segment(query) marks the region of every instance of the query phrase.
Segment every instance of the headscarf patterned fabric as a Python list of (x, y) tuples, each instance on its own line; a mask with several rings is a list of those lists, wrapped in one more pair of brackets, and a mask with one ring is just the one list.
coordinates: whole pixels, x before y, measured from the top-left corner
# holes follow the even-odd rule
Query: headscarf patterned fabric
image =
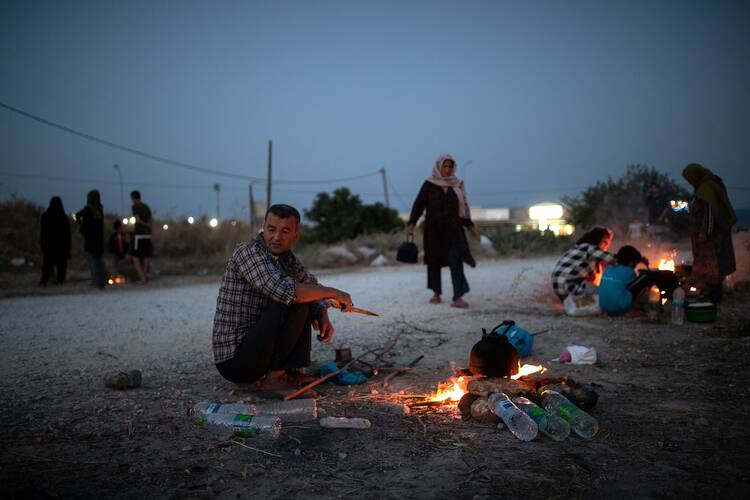
[(438, 157), (432, 170), (432, 176), (426, 179), (431, 183), (444, 188), (452, 188), (457, 196), (459, 204), (459, 218), (468, 218), (470, 213), (468, 205), (466, 193), (463, 181), (459, 179), (455, 176), (443, 177), (440, 170), (443, 163), (448, 160), (456, 164), (455, 160), (448, 154), (443, 154)]

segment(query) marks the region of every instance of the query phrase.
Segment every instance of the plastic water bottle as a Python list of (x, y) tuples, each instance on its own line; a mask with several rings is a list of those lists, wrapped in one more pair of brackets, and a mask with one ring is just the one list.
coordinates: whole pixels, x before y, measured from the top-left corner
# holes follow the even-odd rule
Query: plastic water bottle
[(598, 431), (598, 423), (595, 418), (577, 407), (561, 394), (552, 390), (544, 390), (541, 394), (541, 404), (547, 411), (560, 417), (568, 423), (573, 431), (580, 436), (586, 439), (592, 438)]
[(652, 321), (658, 320), (660, 309), (660, 293), (659, 289), (656, 285), (652, 285), (649, 290), (648, 295), (648, 319)]
[(280, 417), (263, 415), (258, 416), (243, 414), (209, 413), (209, 414), (199, 413), (195, 415), (195, 420), (197, 424), (227, 439), (234, 436), (243, 437), (256, 437), (276, 439), (280, 435), (281, 425)]
[(202, 402), (196, 403), (190, 411), (194, 413), (213, 414), (233, 414), (266, 415), (278, 416), (283, 423), (300, 423), (315, 420), (317, 417), (317, 408), (315, 399), (309, 398), (296, 400), (268, 402), (256, 404), (233, 403), (227, 404)]
[(673, 292), (672, 301), (672, 309), (671, 320), (673, 324), (677, 325), (681, 325), (684, 323), (685, 315), (685, 292), (682, 288), (678, 286)]
[(537, 425), (539, 430), (547, 436), (557, 441), (563, 441), (570, 435), (570, 427), (568, 423), (557, 415), (551, 414), (544, 410), (528, 399), (523, 397), (517, 397), (512, 400), (521, 410), (532, 418)]
[(508, 428), (519, 440), (526, 441), (531, 441), (538, 435), (538, 429), (537, 425), (532, 418), (515, 406), (505, 393), (496, 392), (489, 395), (489, 399), (490, 405), (495, 413), (505, 424)]

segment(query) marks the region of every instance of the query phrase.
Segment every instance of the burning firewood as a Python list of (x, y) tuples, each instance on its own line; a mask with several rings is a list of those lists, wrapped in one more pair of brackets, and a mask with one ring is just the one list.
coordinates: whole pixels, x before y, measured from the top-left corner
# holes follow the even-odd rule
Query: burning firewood
[(486, 398), (490, 392), (502, 392), (512, 397), (515, 396), (524, 395), (533, 390), (532, 385), (522, 382), (524, 381), (507, 378), (486, 377), (469, 381), (467, 388), (470, 393)]

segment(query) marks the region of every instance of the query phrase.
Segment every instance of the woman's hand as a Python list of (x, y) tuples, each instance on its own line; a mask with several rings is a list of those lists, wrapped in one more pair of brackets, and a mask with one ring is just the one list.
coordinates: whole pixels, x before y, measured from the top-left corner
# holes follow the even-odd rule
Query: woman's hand
[(475, 240), (479, 240), (480, 238), (480, 236), (477, 229), (475, 225), (474, 225), (470, 227), (470, 231), (472, 236)]
[(407, 224), (405, 232), (407, 237), (409, 236), (413, 236), (414, 232), (414, 225), (412, 224)]

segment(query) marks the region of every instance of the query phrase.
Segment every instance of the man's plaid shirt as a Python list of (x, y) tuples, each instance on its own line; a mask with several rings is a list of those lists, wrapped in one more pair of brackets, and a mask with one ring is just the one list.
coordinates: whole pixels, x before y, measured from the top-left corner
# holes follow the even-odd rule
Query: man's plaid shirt
[(584, 288), (586, 279), (593, 274), (592, 261), (599, 260), (609, 263), (615, 263), (616, 259), (614, 255), (602, 250), (596, 245), (585, 243), (577, 245), (566, 252), (556, 265), (552, 274), (552, 283), (554, 291), (559, 297), (564, 298), (570, 295), (582, 295)]
[[(232, 358), (247, 332), (260, 318), (272, 301), (288, 304), (294, 300), (296, 282), (316, 284), (318, 280), (311, 274), (306, 272), (304, 267), (291, 251), (279, 256), (272, 255), (266, 244), (262, 233), (255, 238), (237, 247), (228, 262), (219, 290), (213, 329), (213, 350), (215, 363), (217, 364)], [(313, 314), (317, 314), (321, 307), (321, 303), (312, 303)]]

